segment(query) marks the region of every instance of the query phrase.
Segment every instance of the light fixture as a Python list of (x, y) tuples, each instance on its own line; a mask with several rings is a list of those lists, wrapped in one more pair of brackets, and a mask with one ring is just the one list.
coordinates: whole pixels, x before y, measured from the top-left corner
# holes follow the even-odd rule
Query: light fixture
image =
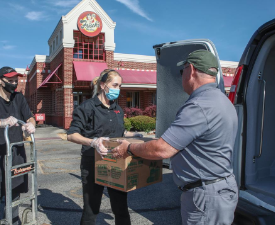
[(30, 66), (29, 68), (30, 64), (28, 64), (26, 68), (26, 71), (30, 71)]

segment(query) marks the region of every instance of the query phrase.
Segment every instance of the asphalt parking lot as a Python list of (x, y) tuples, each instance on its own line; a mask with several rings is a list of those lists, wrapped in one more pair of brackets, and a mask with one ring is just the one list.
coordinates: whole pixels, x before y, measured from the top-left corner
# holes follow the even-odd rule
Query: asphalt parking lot
[[(36, 139), (36, 146), (38, 158), (38, 217), (39, 225), (44, 223), (58, 225), (74, 225), (79, 224), (83, 205), (79, 164), (80, 164), (80, 145), (69, 142), (61, 138), (64, 130), (52, 127), (46, 127), (42, 128), (38, 128), (35, 135)], [(131, 219), (133, 225), (149, 225), (153, 224), (162, 225), (177, 225), (181, 224), (180, 209), (180, 192), (173, 182), (171, 170), (163, 168), (163, 181), (159, 183), (133, 191), (129, 192), (128, 198), (128, 202)], [(105, 188), (102, 200), (101, 211), (97, 219), (97, 224), (104, 225), (109, 224), (114, 225), (114, 216), (111, 210), (108, 193)], [(20, 208), (20, 213), (28, 206), (28, 202)], [(27, 153), (30, 146), (26, 146)]]

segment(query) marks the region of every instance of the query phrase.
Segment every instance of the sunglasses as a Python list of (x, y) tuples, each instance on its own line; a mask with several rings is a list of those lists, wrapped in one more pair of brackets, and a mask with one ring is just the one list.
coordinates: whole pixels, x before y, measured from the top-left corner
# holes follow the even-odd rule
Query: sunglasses
[(190, 64), (186, 65), (183, 67), (184, 68), (180, 70), (180, 73), (182, 77), (182, 75), (184, 70), (190, 66)]

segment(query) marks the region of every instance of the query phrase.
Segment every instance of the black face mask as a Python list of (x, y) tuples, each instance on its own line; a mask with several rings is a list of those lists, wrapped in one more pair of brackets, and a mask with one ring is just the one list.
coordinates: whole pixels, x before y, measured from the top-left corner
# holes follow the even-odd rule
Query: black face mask
[(6, 91), (12, 94), (14, 93), (18, 85), (19, 84), (11, 84), (7, 82), (2, 79), (2, 80), (5, 84), (5, 87), (2, 86)]

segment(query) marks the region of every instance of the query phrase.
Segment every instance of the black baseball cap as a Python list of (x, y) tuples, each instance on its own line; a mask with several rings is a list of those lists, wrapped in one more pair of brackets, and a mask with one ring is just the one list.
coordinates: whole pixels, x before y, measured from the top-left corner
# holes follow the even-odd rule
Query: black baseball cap
[(18, 76), (23, 77), (23, 75), (17, 72), (16, 71), (16, 70), (10, 67), (2, 67), (0, 70), (0, 78), (5, 77), (11, 77)]
[(189, 63), (191, 64), (197, 69), (203, 72), (212, 76), (216, 76), (217, 74), (218, 73), (210, 70), (208, 69), (212, 68), (216, 68), (218, 72), (219, 64), (218, 66), (218, 62), (216, 56), (212, 53), (206, 50), (197, 50), (190, 53), (185, 61), (178, 62), (177, 65), (177, 66), (181, 66), (185, 64), (185, 63)]

